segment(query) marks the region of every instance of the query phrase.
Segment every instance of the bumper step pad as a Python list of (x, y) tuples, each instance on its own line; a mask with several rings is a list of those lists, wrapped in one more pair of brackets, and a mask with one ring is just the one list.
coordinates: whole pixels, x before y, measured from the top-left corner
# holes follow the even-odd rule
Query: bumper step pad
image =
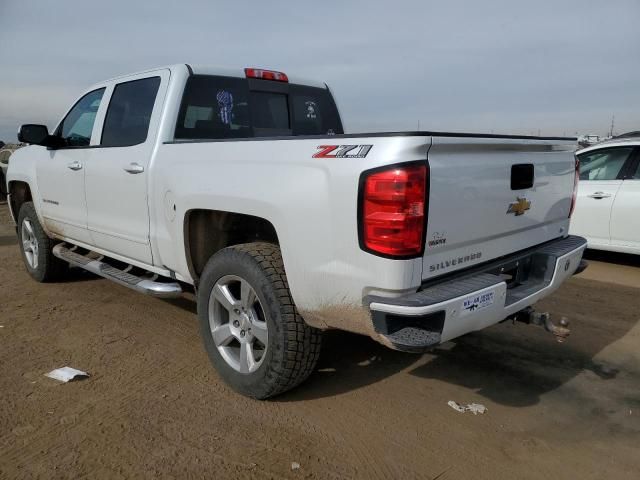
[(413, 353), (422, 353), (441, 343), (441, 333), (439, 332), (426, 330), (421, 328), (411, 327), (406, 327), (391, 334), (384, 335), (386, 339), (390, 341), (394, 347), (402, 351)]

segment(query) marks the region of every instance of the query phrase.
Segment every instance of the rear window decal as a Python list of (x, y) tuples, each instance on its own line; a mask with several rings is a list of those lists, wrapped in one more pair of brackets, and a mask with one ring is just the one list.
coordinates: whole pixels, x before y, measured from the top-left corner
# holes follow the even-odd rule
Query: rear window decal
[(317, 111), (317, 106), (315, 102), (311, 101), (307, 101), (306, 103), (305, 101), (306, 109), (306, 118), (309, 119), (315, 119), (317, 118), (316, 109)]
[(218, 102), (219, 112), (219, 117), (222, 123), (229, 126), (232, 120), (233, 100), (233, 95), (229, 91), (225, 90), (221, 90), (217, 92), (216, 98)]

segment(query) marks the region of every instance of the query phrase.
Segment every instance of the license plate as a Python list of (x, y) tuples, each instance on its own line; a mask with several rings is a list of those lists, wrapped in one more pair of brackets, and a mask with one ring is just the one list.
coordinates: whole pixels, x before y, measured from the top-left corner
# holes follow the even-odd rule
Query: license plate
[(483, 293), (474, 295), (468, 297), (463, 300), (463, 304), (461, 310), (461, 316), (468, 315), (477, 312), (486, 308), (490, 306), (494, 303), (495, 292), (491, 291)]

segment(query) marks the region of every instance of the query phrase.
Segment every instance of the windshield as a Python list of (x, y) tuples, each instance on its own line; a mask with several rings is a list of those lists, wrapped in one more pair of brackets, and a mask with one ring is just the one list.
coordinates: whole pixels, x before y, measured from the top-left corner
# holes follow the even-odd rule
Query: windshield
[(328, 89), (291, 84), (279, 84), (277, 89), (270, 88), (276, 82), (262, 81), (250, 83), (246, 79), (231, 77), (196, 75), (190, 77), (186, 85), (178, 118), (175, 134), (175, 139), (212, 139), (243, 138), (259, 136), (310, 135), (343, 134), (342, 126), (335, 103)]

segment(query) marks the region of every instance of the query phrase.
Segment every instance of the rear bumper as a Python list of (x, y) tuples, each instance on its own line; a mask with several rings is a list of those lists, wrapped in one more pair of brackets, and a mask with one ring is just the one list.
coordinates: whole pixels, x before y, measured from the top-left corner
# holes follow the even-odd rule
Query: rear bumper
[(586, 267), (581, 258), (588, 242), (582, 237), (568, 236), (509, 256), (436, 284), (427, 285), (418, 292), (395, 298), (367, 297), (375, 331), (395, 348), (407, 351), (421, 351), (467, 333), (485, 328), (501, 321), (552, 293), (569, 277)]

